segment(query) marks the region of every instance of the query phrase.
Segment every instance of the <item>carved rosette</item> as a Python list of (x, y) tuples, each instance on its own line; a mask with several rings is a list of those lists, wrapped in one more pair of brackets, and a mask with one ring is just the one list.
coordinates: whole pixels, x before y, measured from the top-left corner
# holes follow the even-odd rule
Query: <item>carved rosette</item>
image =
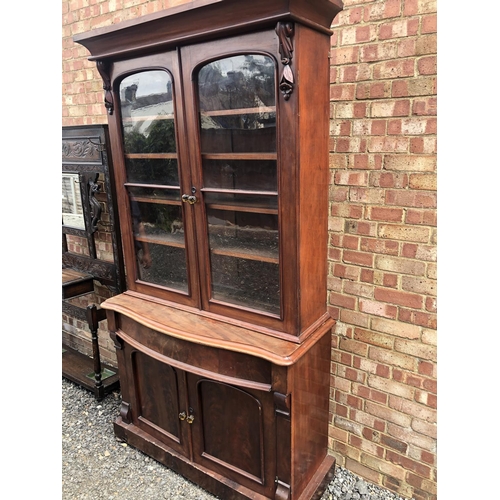
[(109, 116), (113, 114), (114, 107), (113, 96), (111, 89), (111, 85), (109, 73), (109, 62), (103, 60), (99, 60), (95, 63), (103, 81), (103, 88), (105, 92), (104, 100), (105, 106), (108, 111)]
[(281, 61), (284, 66), (279, 85), (279, 88), (283, 95), (285, 100), (289, 99), (294, 87), (294, 77), (291, 65), (293, 54), (293, 45), (294, 25), (290, 22), (279, 22), (276, 27), (276, 31), (279, 41), (279, 50), (281, 58)]

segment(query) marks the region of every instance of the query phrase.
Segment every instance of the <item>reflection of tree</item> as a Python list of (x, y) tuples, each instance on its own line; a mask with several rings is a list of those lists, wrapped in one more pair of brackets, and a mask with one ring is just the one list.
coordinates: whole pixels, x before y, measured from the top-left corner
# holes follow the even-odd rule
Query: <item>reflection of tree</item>
[[(140, 207), (142, 220), (146, 228), (146, 234), (151, 235), (166, 233), (172, 233), (175, 231), (176, 227), (174, 223), (178, 223), (182, 221), (182, 216), (180, 207), (176, 206), (169, 206), (157, 204), (141, 203)], [(182, 228), (182, 223), (180, 225)]]
[[(237, 56), (208, 64), (201, 69), (198, 76), (198, 82), (200, 102), (200, 109), (204, 111), (249, 108), (261, 106), (273, 106), (275, 102), (275, 67), (274, 60), (269, 57), (258, 55), (246, 55), (244, 56)], [(221, 69), (227, 63), (231, 64), (233, 70), (224, 73)], [(217, 117), (217, 122), (225, 129), (224, 118)], [(254, 128), (255, 124), (249, 123), (243, 128)]]
[(167, 153), (176, 151), (174, 120), (157, 120), (148, 128), (147, 135), (137, 130), (125, 131), (124, 145), (126, 153)]
[[(139, 153), (143, 154), (152, 153), (172, 153), (176, 151), (175, 132), (174, 120), (157, 120), (149, 127), (147, 135), (137, 130), (124, 131), (124, 147), (126, 153)], [(155, 160), (141, 159), (127, 160), (127, 170), (129, 179), (133, 179), (134, 182), (156, 182), (178, 185), (177, 164), (176, 160), (163, 160), (160, 173), (158, 170), (158, 165)]]

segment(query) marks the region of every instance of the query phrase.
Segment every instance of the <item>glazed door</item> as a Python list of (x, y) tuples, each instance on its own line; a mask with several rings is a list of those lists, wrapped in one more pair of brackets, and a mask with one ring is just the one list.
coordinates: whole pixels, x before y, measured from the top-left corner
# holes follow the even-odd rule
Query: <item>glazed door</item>
[(177, 52), (173, 51), (164, 54), (115, 63), (113, 69), (113, 83), (116, 99), (116, 115), (113, 121), (118, 139), (114, 145), (120, 154), (114, 155), (118, 163), (117, 172), (121, 217), (125, 224), (124, 237), (128, 288), (134, 290), (193, 305), (199, 303), (199, 298), (192, 215), (189, 205), (192, 199), (190, 169), (185, 153), (187, 148), (184, 128), (182, 90)]
[(207, 310), (279, 329), (283, 328), (283, 280), (281, 212), (280, 199), (279, 145), (277, 127), (277, 53), (278, 42), (274, 33), (268, 32), (181, 48), (183, 67), (188, 129), (194, 132), (191, 138), (190, 161), (193, 166), (193, 180), (199, 202), (196, 207), (196, 224), (198, 231), (198, 255), (200, 260), (202, 305)]
[(187, 373), (190, 405), (193, 419), (191, 427), (193, 434), (193, 460), (198, 463), (268, 497), (272, 497), (276, 486), (274, 481), (276, 476), (276, 443), (274, 410), (272, 393), (231, 385), (218, 381), (201, 377)]

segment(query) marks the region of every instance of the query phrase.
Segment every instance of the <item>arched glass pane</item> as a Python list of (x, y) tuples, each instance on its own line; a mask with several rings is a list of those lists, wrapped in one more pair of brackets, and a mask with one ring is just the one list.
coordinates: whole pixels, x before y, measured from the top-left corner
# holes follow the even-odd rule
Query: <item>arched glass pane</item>
[(120, 96), (124, 151), (126, 155), (127, 182), (170, 185), (178, 185), (179, 181), (177, 160), (172, 83), (170, 75), (164, 71), (148, 71), (132, 75), (124, 79), (120, 86)]

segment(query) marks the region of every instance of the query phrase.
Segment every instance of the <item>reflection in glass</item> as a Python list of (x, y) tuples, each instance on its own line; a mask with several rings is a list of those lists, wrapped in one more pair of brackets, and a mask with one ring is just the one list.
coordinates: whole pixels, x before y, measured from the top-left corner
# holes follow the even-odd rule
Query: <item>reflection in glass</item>
[(208, 209), (207, 214), (210, 248), (212, 252), (221, 252), (232, 255), (236, 255), (263, 260), (278, 262), (278, 224), (277, 215), (257, 213), (225, 211)]
[(83, 213), (82, 201), (79, 178), (78, 174), (74, 174), (62, 173), (62, 221), (63, 225), (85, 230), (85, 225)]
[(211, 258), (213, 298), (232, 304), (253, 308), (275, 314), (280, 314), (279, 268), (278, 264), (261, 261), (238, 258), (222, 255), (213, 254)]
[(200, 71), (198, 77), (198, 83), (200, 99), (200, 108), (201, 112), (208, 111), (248, 108), (262, 108), (275, 105), (275, 64), (273, 59), (267, 56), (254, 54), (247, 54), (217, 60), (203, 67)]
[(166, 189), (162, 187), (153, 187), (132, 186), (128, 187), (128, 191), (134, 200), (141, 202), (160, 203), (169, 201), (174, 203), (169, 204), (180, 204), (180, 190), (175, 188), (171, 189)]
[[(124, 151), (126, 155), (126, 166), (129, 182), (144, 182), (149, 178), (152, 184), (161, 174), (158, 169), (161, 164), (168, 171), (172, 172), (176, 165), (167, 161), (163, 163), (151, 163), (152, 159), (164, 158), (164, 160), (175, 159), (176, 147), (172, 82), (170, 75), (164, 71), (146, 71), (129, 76), (121, 82), (120, 89), (121, 114), (124, 145)], [(147, 177), (152, 168), (153, 178)]]
[(129, 183), (159, 184), (173, 186), (179, 186), (179, 180), (177, 159), (126, 159), (127, 178)]
[(151, 267), (139, 266), (139, 279), (146, 282), (163, 286), (188, 293), (187, 272), (184, 249), (151, 243), (149, 243), (149, 250), (151, 258)]
[(244, 195), (236, 193), (226, 192), (217, 193), (215, 192), (206, 192), (204, 195), (205, 203), (208, 207), (213, 208), (231, 209), (234, 210), (247, 212), (270, 213), (277, 214), (277, 196), (255, 195)]
[[(187, 291), (187, 274), (182, 209), (179, 202), (173, 203), (165, 197), (159, 197), (133, 196), (130, 203), (132, 215), (134, 236), (134, 243), (140, 278), (144, 281), (180, 290)], [(152, 194), (153, 190), (149, 192), (144, 194)], [(176, 193), (177, 200), (180, 193)]]
[(127, 186), (130, 199), (134, 242), (139, 280), (188, 293), (187, 266), (185, 247), (184, 226), (180, 195), (179, 166), (177, 162), (172, 79), (168, 72), (157, 70), (139, 72), (129, 76), (122, 81), (120, 87), (120, 100)]
[(198, 75), (198, 85), (203, 183), (203, 199), (206, 207), (207, 227), (210, 251), (212, 299), (275, 314), (280, 314), (280, 274), (278, 212), (278, 184), (276, 146), (275, 61), (271, 57), (255, 54), (246, 54), (220, 59), (201, 68)]
[(200, 112), (201, 143), (202, 153), (229, 152), (276, 152), (275, 65), (272, 58), (261, 55), (249, 54), (217, 60), (203, 67), (200, 71), (198, 77)]
[(205, 159), (203, 163), (204, 182), (204, 186), (210, 188), (232, 189), (239, 190), (277, 191), (277, 169), (275, 160), (235, 160), (231, 159), (219, 160), (211, 160)]

